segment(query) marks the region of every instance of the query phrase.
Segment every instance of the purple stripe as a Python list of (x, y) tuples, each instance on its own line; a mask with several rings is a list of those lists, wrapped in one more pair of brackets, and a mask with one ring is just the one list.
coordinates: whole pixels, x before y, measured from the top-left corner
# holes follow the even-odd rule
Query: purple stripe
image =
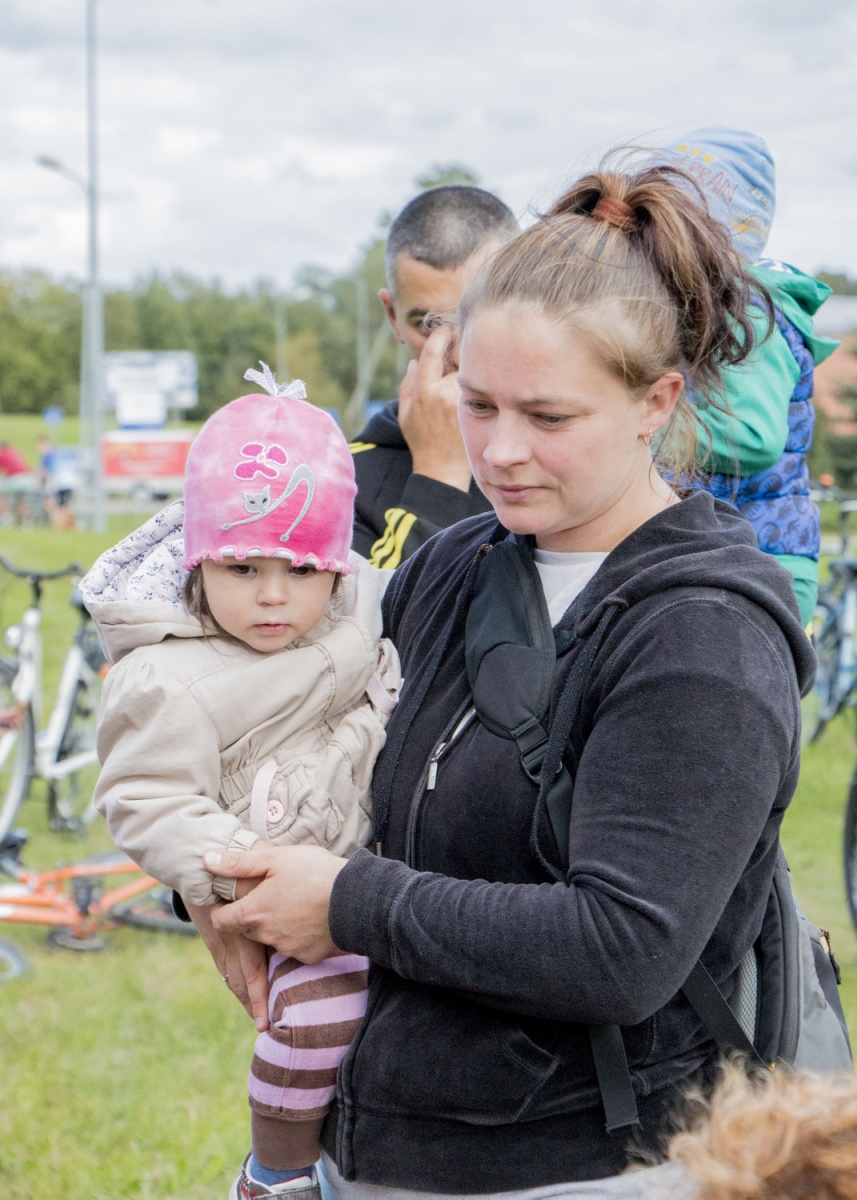
[(358, 1019), (362, 1019), (365, 1013), (368, 993), (365, 989), (358, 992), (319, 1000), (312, 1000), (286, 1007), (278, 1023), (282, 1027), (302, 1027), (329, 1024)]
[(294, 1048), (280, 1043), (264, 1033), (258, 1036), (255, 1044), (254, 1053), (265, 1062), (284, 1069), (295, 1070), (319, 1070), (338, 1066), (348, 1048), (347, 1044), (342, 1046), (315, 1049), (309, 1048)]
[(276, 980), (272, 980), (276, 958), (281, 962), (286, 961), (280, 955), (274, 955), (269, 966), (269, 977), (272, 981), (272, 995), (291, 987), (310, 981), (368, 970), (369, 960), (357, 955), (346, 955), (327, 959), (317, 964), (304, 965)]
[(323, 1107), (331, 1102), (336, 1090), (335, 1086), (317, 1089), (284, 1088), (263, 1083), (251, 1075), (248, 1083), (250, 1098), (271, 1108), (278, 1108), (304, 1110)]

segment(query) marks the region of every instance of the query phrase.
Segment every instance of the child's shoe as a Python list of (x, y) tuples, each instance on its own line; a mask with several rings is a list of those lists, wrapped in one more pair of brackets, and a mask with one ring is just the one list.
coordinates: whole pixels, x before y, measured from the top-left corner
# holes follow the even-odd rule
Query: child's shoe
[(252, 1177), (249, 1170), (249, 1153), (242, 1166), (241, 1174), (230, 1189), (229, 1200), (265, 1200), (269, 1197), (288, 1197), (288, 1200), (322, 1200), (320, 1187), (315, 1169), (311, 1167), (308, 1173), (275, 1185), (267, 1185), (259, 1182)]

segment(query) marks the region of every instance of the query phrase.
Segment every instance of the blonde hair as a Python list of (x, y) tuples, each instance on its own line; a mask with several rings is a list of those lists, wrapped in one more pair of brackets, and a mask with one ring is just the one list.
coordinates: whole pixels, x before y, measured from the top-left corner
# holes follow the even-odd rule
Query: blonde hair
[(853, 1200), (857, 1197), (857, 1076), (826, 1076), (780, 1070), (750, 1077), (740, 1065), (730, 1065), (710, 1101), (690, 1097), (697, 1115), (688, 1128), (674, 1137), (668, 1151), (670, 1161), (680, 1163), (699, 1187), (699, 1200)]
[[(694, 180), (673, 166), (651, 166), (633, 173), (603, 169), (581, 178), (531, 227), (496, 253), (465, 294), (458, 313), (459, 337), (476, 310), (514, 304), (529, 305), (566, 325), (584, 340), (599, 362), (640, 398), (666, 371), (681, 370), (698, 406), (725, 407), (717, 394), (722, 367), (745, 361), (758, 339), (747, 309), (753, 301), (768, 313), (768, 332), (773, 330), (773, 311), (768, 293), (746, 273), (725, 227), (712, 218)], [(694, 407), (683, 393), (669, 424), (658, 440), (657, 461), (675, 473), (693, 470), (696, 461), (697, 423)]]

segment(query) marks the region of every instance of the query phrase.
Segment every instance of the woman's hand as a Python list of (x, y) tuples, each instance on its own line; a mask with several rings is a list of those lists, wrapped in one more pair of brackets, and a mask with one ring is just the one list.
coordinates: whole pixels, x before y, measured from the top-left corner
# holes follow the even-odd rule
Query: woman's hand
[(328, 907), (334, 880), (347, 861), (316, 846), (276, 846), (258, 841), (249, 850), (238, 852), (207, 852), (203, 863), (212, 874), (237, 879), (262, 877), (247, 896), (212, 910), (212, 923), (218, 934), (241, 935), (272, 947), (282, 954), (306, 963), (316, 963), (339, 952), (331, 939), (328, 923)]
[(238, 933), (227, 933), (218, 931), (213, 924), (213, 914), (217, 912), (217, 906), (207, 907), (186, 904), (187, 911), (210, 953), (221, 976), (255, 1022), (257, 1030), (261, 1032), (269, 1027), (267, 996), (267, 962), (264, 946)]

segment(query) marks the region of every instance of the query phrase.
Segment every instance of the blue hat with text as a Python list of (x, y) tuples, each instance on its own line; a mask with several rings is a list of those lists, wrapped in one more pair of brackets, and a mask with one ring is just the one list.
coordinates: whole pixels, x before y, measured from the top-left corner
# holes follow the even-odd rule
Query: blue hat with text
[(725, 126), (711, 126), (697, 129), (671, 143), (656, 157), (680, 167), (695, 180), (708, 201), (710, 214), (729, 228), (736, 252), (749, 262), (755, 262), (763, 251), (769, 235), (775, 207), (775, 170), (773, 160), (764, 139), (751, 133)]

